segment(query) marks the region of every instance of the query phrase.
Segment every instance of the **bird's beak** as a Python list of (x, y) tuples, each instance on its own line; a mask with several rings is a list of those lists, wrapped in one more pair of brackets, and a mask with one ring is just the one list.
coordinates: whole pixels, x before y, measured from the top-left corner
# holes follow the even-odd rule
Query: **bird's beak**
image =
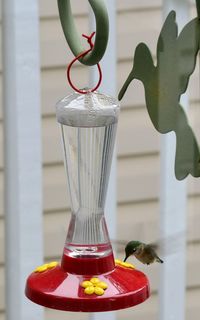
[(129, 85), (134, 78), (135, 78), (133, 72), (134, 72), (133, 69), (132, 69), (127, 79), (124, 84), (119, 93), (118, 98), (120, 100), (122, 99)]
[(123, 262), (127, 262), (126, 261), (128, 257), (129, 256), (126, 256), (123, 261)]

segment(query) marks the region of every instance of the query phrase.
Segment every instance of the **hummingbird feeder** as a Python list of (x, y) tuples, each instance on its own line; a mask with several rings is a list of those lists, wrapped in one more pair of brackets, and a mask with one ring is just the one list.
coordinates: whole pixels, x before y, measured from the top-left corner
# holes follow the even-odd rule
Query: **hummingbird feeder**
[[(136, 305), (146, 300), (149, 296), (149, 285), (147, 277), (131, 265), (114, 259), (112, 248), (109, 238), (104, 213), (105, 203), (110, 170), (120, 107), (118, 100), (99, 92), (97, 88), (91, 89), (86, 88), (72, 93), (57, 103), (56, 108), (57, 120), (61, 128), (65, 162), (71, 206), (71, 218), (64, 247), (61, 263), (53, 262), (38, 267), (27, 279), (26, 292), (27, 297), (34, 302), (43, 306), (55, 309), (69, 311), (93, 312), (108, 311), (126, 308)], [(87, 61), (86, 55), (91, 50), (90, 57), (93, 51), (92, 44), (90, 50), (78, 55), (75, 60), (80, 59)], [(68, 77), (71, 72), (68, 67)], [(91, 36), (88, 41), (91, 45)], [(90, 1), (95, 6), (95, 1)], [(63, 15), (60, 14), (62, 23)], [(61, 1), (57, 4), (66, 3)], [(95, 60), (94, 64), (99, 63)], [(103, 0), (100, 5), (103, 6)]]

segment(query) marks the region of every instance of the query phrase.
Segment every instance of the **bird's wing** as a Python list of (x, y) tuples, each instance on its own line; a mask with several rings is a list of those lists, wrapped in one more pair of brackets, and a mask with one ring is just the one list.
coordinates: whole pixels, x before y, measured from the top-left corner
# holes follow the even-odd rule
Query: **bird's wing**
[(168, 65), (174, 62), (172, 60), (174, 56), (175, 46), (175, 45), (177, 38), (178, 32), (178, 28), (176, 22), (176, 15), (175, 11), (171, 11), (168, 15), (161, 30), (158, 40), (157, 45), (157, 62), (158, 68), (164, 61)]
[(197, 54), (199, 49), (200, 35), (200, 20), (196, 18), (190, 21), (182, 30), (178, 37), (178, 27), (176, 21), (176, 15), (174, 11), (171, 11), (167, 17), (160, 33), (157, 45), (157, 64), (159, 76), (159, 79), (163, 80), (166, 87), (173, 89), (172, 93), (176, 94), (177, 98), (186, 91), (189, 79), (194, 70), (196, 64)]
[(180, 86), (181, 94), (185, 92), (186, 91), (189, 79), (195, 68), (197, 56), (199, 48), (200, 36), (200, 21), (198, 18), (194, 18), (196, 19), (191, 20), (182, 30), (177, 40), (178, 60), (178, 65), (180, 77)]
[(175, 234), (160, 238), (160, 239), (151, 243), (148, 244), (157, 252), (161, 253), (163, 257), (164, 256), (167, 256), (179, 252), (181, 247), (183, 246), (186, 240), (185, 233), (186, 232), (181, 231), (176, 233)]

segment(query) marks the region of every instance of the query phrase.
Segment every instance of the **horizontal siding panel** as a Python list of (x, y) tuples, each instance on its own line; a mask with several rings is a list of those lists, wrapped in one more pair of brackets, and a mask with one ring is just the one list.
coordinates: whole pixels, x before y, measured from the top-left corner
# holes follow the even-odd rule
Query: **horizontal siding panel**
[[(117, 227), (118, 225), (117, 239), (128, 241), (131, 239), (137, 239), (144, 242), (149, 242), (157, 240), (159, 231), (158, 229), (159, 219), (159, 203), (156, 201), (149, 201), (151, 202), (146, 201), (146, 202), (137, 203), (121, 204), (118, 207), (117, 222), (118, 220)], [(120, 250), (123, 248), (119, 245), (118, 249)]]
[[(132, 10), (132, 11), (136, 10), (140, 10), (144, 11), (146, 8), (147, 10), (157, 8), (161, 6), (161, 0), (153, 0), (150, 2), (147, 0), (133, 0), (135, 1), (129, 0), (125, 0), (122, 2), (119, 0), (117, 2), (116, 0), (117, 9), (120, 13), (121, 10), (124, 14), (124, 11), (128, 10)], [(57, 3), (56, 1), (42, 0), (40, 2), (40, 16), (43, 18), (48, 18), (58, 16), (58, 12)], [(72, 10), (74, 15), (82, 15), (87, 14), (88, 10), (88, 5), (87, 1), (74, 0), (72, 1), (71, 2)]]
[[(130, 164), (126, 167), (123, 166), (123, 161), (128, 161), (125, 159), (121, 159), (121, 166), (123, 167), (122, 171), (121, 175), (119, 172), (118, 183), (118, 203), (122, 202), (141, 201), (149, 200), (158, 199), (159, 195), (160, 181), (160, 176), (159, 157), (154, 156), (157, 161), (153, 162), (154, 161), (150, 162), (152, 166), (150, 167), (148, 163), (150, 156), (145, 156), (144, 159), (139, 157), (138, 159), (134, 158), (128, 159)], [(198, 196), (200, 193), (200, 179), (194, 178), (190, 176), (186, 179), (188, 179), (188, 194)], [(140, 168), (140, 163), (143, 163), (150, 172), (142, 174), (142, 168)], [(136, 175), (132, 175), (133, 170), (137, 167), (141, 169)], [(120, 169), (120, 160), (118, 166)], [(130, 188), (131, 185), (133, 189)]]
[(150, 298), (143, 303), (136, 306), (132, 308), (124, 309), (117, 312), (117, 320), (124, 320), (122, 319), (131, 320), (135, 319), (140, 320), (145, 320), (143, 319), (153, 320), (157, 319), (158, 315), (158, 299), (157, 295), (154, 294), (150, 296)]
[(187, 260), (189, 263), (188, 262), (186, 273), (187, 271), (187, 284), (192, 287), (200, 287), (200, 277), (199, 273), (200, 263), (200, 244), (198, 243), (196, 244), (192, 244), (187, 247)]
[(138, 157), (133, 158), (121, 159), (118, 163), (118, 177), (117, 181), (118, 193), (118, 202), (121, 203), (127, 202), (153, 200), (158, 197), (159, 187), (159, 169), (160, 171), (159, 162), (159, 157), (156, 155), (147, 155), (144, 157)]
[[(150, 32), (150, 31), (154, 33), (156, 32), (158, 34), (162, 24), (162, 15), (159, 9), (158, 7), (158, 9), (147, 12), (142, 10), (135, 13), (132, 12), (134, 11), (129, 10), (120, 14), (117, 15), (117, 26), (119, 35), (124, 35), (128, 34), (130, 37), (132, 33), (141, 32), (145, 32), (143, 33)], [(130, 43), (126, 43), (126, 49), (129, 48), (129, 53), (132, 54)], [(140, 39), (139, 42), (143, 41), (143, 39)], [(131, 44), (132, 46), (132, 41)]]
[[(63, 162), (63, 149), (61, 137), (61, 132), (60, 127), (56, 120), (55, 116), (53, 117), (45, 118), (42, 123), (43, 139), (42, 143), (43, 147), (43, 161), (45, 165), (50, 165), (50, 164)], [(52, 145), (54, 146), (52, 149)]]
[(200, 205), (200, 196), (191, 196), (189, 197), (188, 206), (187, 225), (188, 233), (188, 239), (191, 241), (196, 241), (200, 239), (200, 231), (199, 233), (200, 227), (199, 211)]
[[(64, 66), (72, 60), (73, 55), (70, 50), (65, 39), (61, 26), (59, 19), (55, 19), (50, 21), (46, 20), (42, 21), (40, 27), (41, 51), (41, 64), (43, 68), (59, 66)], [(86, 18), (82, 17), (78, 17), (76, 20), (77, 28), (80, 32), (80, 36), (83, 32), (84, 33), (88, 34), (88, 22)], [(84, 47), (88, 47), (87, 41), (83, 38), (82, 42)]]
[[(39, 4), (40, 8), (40, 16), (43, 18), (58, 17), (58, 10), (57, 1), (41, 0), (40, 0)], [(71, 4), (74, 16), (75, 15), (82, 15), (87, 13), (88, 9), (88, 5), (87, 1), (84, 1), (74, 0), (70, 2), (72, 3)]]
[[(161, 0), (153, 0), (149, 2), (149, 0), (133, 0), (135, 1), (129, 0), (123, 0), (123, 2), (119, 0), (116, 1), (117, 9), (117, 10), (122, 12), (132, 10), (137, 10), (137, 11), (141, 10), (143, 11), (151, 9), (151, 10), (160, 7), (162, 3)], [(53, 17), (58, 16), (58, 12), (57, 3), (56, 1), (42, 0), (39, 2), (40, 6), (40, 16), (43, 18), (49, 18)], [(88, 5), (87, 1), (73, 0), (71, 3), (74, 15), (80, 15), (87, 14), (88, 10)]]
[(89, 320), (89, 315), (88, 313), (78, 312), (62, 312), (57, 310), (47, 309), (45, 311), (45, 320), (72, 320), (70, 319), (77, 320)]
[[(39, 2), (39, 12), (41, 17), (43, 18), (46, 17), (44, 18), (56, 17), (54, 16), (58, 17), (58, 10), (57, 1), (41, 0)], [(83, 0), (82, 2), (84, 2)]]
[(200, 194), (200, 179), (198, 178), (194, 178), (190, 176), (188, 178), (188, 191), (189, 195), (196, 195), (196, 196)]
[(44, 235), (45, 233), (44, 242), (44, 248), (45, 258), (47, 259), (51, 259), (51, 257), (61, 257), (62, 255), (63, 250), (66, 237), (69, 224), (71, 215), (67, 210), (64, 212), (59, 212), (51, 214), (45, 214), (44, 217)]
[[(156, 48), (159, 32), (159, 30), (150, 30), (142, 31), (144, 30), (139, 31), (137, 30), (135, 31), (130, 31), (130, 33), (122, 34), (119, 33), (118, 37), (117, 46), (117, 51), (118, 55), (117, 56), (119, 61), (126, 60), (133, 60), (134, 53), (135, 49), (139, 43), (144, 42), (149, 48), (152, 53), (154, 57), (156, 53)], [(131, 18), (134, 20), (134, 17)]]
[(153, 9), (159, 7), (161, 7), (162, 3), (162, 1), (160, 0), (150, 0), (152, 1), (146, 0), (133, 0), (135, 1), (130, 0), (126, 0), (120, 1), (122, 0), (117, 0), (117, 8), (120, 10), (132, 10), (130, 9), (137, 10), (141, 10), (145, 11), (147, 9)]
[[(151, 122), (147, 112), (146, 108), (139, 108), (135, 110), (133, 109), (127, 109), (123, 111), (123, 106), (122, 111), (119, 118), (119, 124), (118, 128), (117, 137), (118, 157), (127, 156), (137, 156), (152, 153), (158, 153), (160, 146), (160, 136), (158, 132), (154, 128)], [(133, 138), (130, 140), (130, 136)]]
[(46, 167), (43, 171), (44, 185), (44, 192), (43, 190), (44, 199), (43, 197), (44, 207), (45, 211), (52, 211), (59, 210), (64, 208), (69, 207), (69, 203), (68, 194), (66, 188), (67, 185), (64, 166), (59, 165), (61, 166)]

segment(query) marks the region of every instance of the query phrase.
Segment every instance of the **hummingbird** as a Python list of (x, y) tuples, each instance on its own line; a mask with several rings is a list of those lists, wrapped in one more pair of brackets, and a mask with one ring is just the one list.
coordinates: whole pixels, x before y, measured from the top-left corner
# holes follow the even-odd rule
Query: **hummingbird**
[(151, 264), (155, 262), (163, 263), (163, 260), (160, 259), (156, 253), (153, 247), (154, 246), (150, 244), (146, 244), (139, 241), (132, 241), (128, 242), (125, 248), (125, 255), (124, 262), (127, 260), (130, 255), (134, 255), (138, 260), (144, 264), (150, 265)]
[(189, 124), (187, 116), (183, 108), (180, 103), (180, 97), (186, 90), (191, 76), (195, 68), (200, 42), (200, 20), (196, 18), (192, 20), (184, 27), (182, 31), (178, 34), (178, 27), (176, 23), (176, 15), (174, 11), (171, 11), (166, 19), (158, 39), (157, 46), (157, 63), (155, 64), (154, 60), (149, 48), (145, 43), (139, 43), (135, 50), (132, 69), (119, 94), (118, 98), (121, 100), (131, 82), (136, 79), (142, 82), (145, 90), (146, 107), (150, 118), (156, 130), (163, 134), (174, 131), (176, 138), (175, 175), (178, 180), (184, 179), (189, 173), (195, 177), (200, 177), (200, 151), (197, 140), (192, 129)]

